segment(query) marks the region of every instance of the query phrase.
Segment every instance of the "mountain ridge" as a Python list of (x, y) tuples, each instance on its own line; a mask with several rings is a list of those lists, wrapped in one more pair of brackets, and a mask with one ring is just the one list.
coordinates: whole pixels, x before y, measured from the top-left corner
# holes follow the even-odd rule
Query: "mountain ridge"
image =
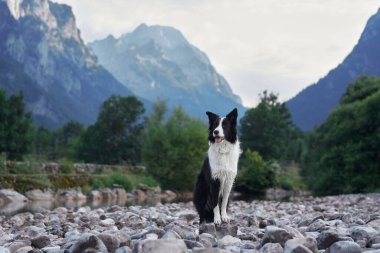
[(1, 65), (4, 66), (0, 70), (0, 88), (4, 88), (9, 94), (23, 90), (27, 108), (32, 113), (37, 124), (51, 128), (55, 128), (70, 120), (75, 120), (85, 124), (90, 124), (94, 122), (97, 116), (101, 103), (112, 94), (125, 95), (131, 95), (132, 93), (99, 64), (94, 54), (85, 45), (80, 36), (80, 32), (76, 25), (75, 17), (70, 6), (51, 2), (47, 0), (0, 0), (0, 47)]
[(246, 110), (241, 104), (241, 98), (234, 94), (227, 81), (215, 70), (206, 54), (188, 42), (181, 32), (173, 27), (167, 26), (141, 24), (133, 32), (122, 34), (119, 38), (109, 35), (103, 39), (96, 40), (87, 44), (96, 54), (100, 63), (122, 83), (134, 93), (151, 101), (159, 98), (168, 100), (169, 107), (182, 104), (185, 110), (192, 115), (204, 118), (204, 110), (217, 110), (221, 113), (236, 107), (242, 111)]
[(315, 83), (305, 88), (294, 97), (286, 102), (286, 104), (292, 115), (293, 122), (304, 131), (309, 131), (326, 120), (330, 111), (338, 105), (341, 96), (345, 91), (348, 85), (354, 82), (359, 76), (364, 75), (375, 76), (380, 77), (380, 47), (377, 45), (380, 40), (380, 7), (376, 14), (372, 15), (369, 19), (357, 43), (352, 50), (337, 67), (331, 70), (322, 78)]

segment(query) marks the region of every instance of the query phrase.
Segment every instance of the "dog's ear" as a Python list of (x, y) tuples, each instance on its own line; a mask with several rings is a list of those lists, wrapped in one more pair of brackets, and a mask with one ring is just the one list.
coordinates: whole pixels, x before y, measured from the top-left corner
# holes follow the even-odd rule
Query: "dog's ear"
[(206, 113), (209, 119), (210, 126), (212, 123), (213, 122), (219, 117), (218, 115), (208, 111)]
[(234, 121), (236, 121), (238, 116), (238, 113), (237, 108), (235, 108), (229, 113), (228, 113), (226, 117)]

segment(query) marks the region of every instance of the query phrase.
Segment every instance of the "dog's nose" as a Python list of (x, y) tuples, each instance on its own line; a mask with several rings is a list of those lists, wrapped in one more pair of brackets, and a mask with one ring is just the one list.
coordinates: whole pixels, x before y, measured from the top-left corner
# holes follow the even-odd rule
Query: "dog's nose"
[(217, 135), (219, 134), (219, 131), (218, 130), (214, 130), (214, 134)]

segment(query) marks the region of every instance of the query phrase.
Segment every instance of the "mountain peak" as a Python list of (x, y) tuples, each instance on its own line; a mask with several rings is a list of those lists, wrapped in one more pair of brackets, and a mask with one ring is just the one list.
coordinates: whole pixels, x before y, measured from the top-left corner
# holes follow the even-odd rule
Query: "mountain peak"
[(152, 40), (162, 48), (173, 48), (183, 44), (188, 44), (188, 42), (180, 31), (172, 27), (167, 26), (155, 25), (149, 26), (142, 22), (133, 32), (124, 35), (120, 38), (123, 40), (126, 40), (132, 43), (144, 44)]

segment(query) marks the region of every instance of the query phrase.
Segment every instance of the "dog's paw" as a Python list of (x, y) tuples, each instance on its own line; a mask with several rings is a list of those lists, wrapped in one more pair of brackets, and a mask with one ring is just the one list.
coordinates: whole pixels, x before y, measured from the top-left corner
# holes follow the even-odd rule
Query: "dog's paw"
[(214, 219), (214, 224), (216, 225), (220, 225), (222, 222), (220, 216), (215, 216)]
[(230, 217), (226, 214), (222, 215), (224, 214), (222, 214), (221, 220), (226, 223), (229, 223), (230, 221)]

